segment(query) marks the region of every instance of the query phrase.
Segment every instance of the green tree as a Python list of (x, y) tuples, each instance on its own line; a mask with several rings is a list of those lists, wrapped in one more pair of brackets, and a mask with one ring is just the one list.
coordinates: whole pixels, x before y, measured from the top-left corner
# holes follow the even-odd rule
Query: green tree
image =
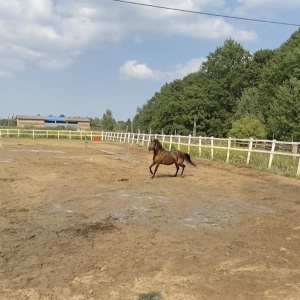
[[(277, 93), (281, 91), (280, 87), (283, 86), (292, 78), (300, 79), (300, 67), (299, 63), (300, 59), (300, 28), (294, 33), (292, 34), (290, 38), (277, 49), (274, 52), (266, 67), (262, 69), (261, 78), (261, 82), (259, 86), (261, 98), (264, 102), (262, 106), (264, 117), (266, 121), (269, 138), (271, 138), (274, 133), (274, 128), (271, 127), (276, 123), (267, 120), (270, 116), (269, 112), (274, 109), (277, 103), (273, 103), (278, 97)], [(283, 138), (283, 136), (278, 135), (281, 133), (277, 132), (277, 139), (278, 138)]]
[(129, 132), (130, 130), (131, 124), (131, 120), (129, 119), (128, 118), (126, 122), (122, 121), (117, 121), (115, 125), (115, 131), (122, 132)]
[(245, 87), (248, 87), (248, 82), (246, 81), (247, 75), (246, 68), (252, 58), (250, 52), (244, 49), (240, 44), (236, 42), (232, 39), (227, 39), (222, 47), (218, 47), (215, 52), (208, 54), (207, 61), (202, 64), (201, 70), (211, 79), (212, 79), (225, 90), (228, 92), (228, 96), (231, 96), (233, 100), (240, 97)]
[(235, 114), (234, 115), (234, 120), (239, 120), (248, 115), (252, 115), (255, 116), (263, 123), (265, 122), (264, 117), (262, 110), (261, 97), (259, 89), (255, 87), (251, 87), (246, 89), (238, 102)]
[(93, 119), (94, 118), (89, 118), (90, 120), (90, 124), (92, 129), (96, 130), (100, 130), (101, 128), (101, 122), (100, 118), (96, 117)]
[(266, 66), (267, 68), (268, 64), (273, 57), (274, 55), (274, 50), (265, 49), (261, 49), (254, 53), (251, 58), (248, 62), (245, 69), (246, 72), (245, 77), (246, 81), (247, 80), (249, 88), (250, 87), (258, 87), (261, 82), (262, 71)]
[(272, 105), (270, 111), (269, 124), (269, 128), (271, 128), (273, 135), (276, 139), (300, 141), (300, 80), (294, 77), (289, 80), (283, 83), (283, 85), (279, 87), (275, 97), (273, 98)]
[(232, 127), (229, 132), (228, 134), (230, 137), (241, 138), (248, 138), (253, 137), (251, 138), (258, 139), (265, 138), (267, 133), (265, 126), (262, 124), (260, 120), (253, 116), (249, 115), (241, 119), (234, 122), (233, 121)]
[[(149, 133), (152, 123), (153, 116), (155, 115), (156, 99), (155, 95), (145, 104), (140, 108), (138, 106), (137, 111), (135, 116), (133, 119), (135, 126), (136, 127), (141, 130), (141, 132)], [(127, 121), (128, 131), (130, 131), (131, 124), (131, 120), (129, 118)]]
[(107, 109), (105, 113), (103, 115), (101, 121), (101, 126), (103, 130), (109, 131), (113, 131), (116, 123), (115, 119), (113, 117), (111, 110), (109, 110)]
[(149, 127), (152, 129), (152, 132), (161, 132), (162, 130), (167, 134), (173, 134), (175, 130), (180, 134), (185, 134), (189, 131), (184, 127), (184, 119), (186, 115), (186, 108), (184, 102), (182, 80), (176, 80), (169, 84), (164, 85), (161, 89), (160, 93), (156, 93), (154, 101), (155, 107), (151, 107), (155, 112), (151, 117), (151, 122)]
[(201, 70), (206, 75), (209, 80), (206, 84), (206, 95), (208, 103), (207, 110), (207, 114), (209, 125), (208, 134), (221, 137), (226, 135), (231, 125), (238, 101), (244, 91), (249, 85), (247, 78), (247, 65), (251, 60), (251, 56), (250, 52), (245, 50), (240, 44), (231, 39), (227, 39), (222, 47), (218, 47), (215, 52), (209, 54), (206, 62), (203, 63)]

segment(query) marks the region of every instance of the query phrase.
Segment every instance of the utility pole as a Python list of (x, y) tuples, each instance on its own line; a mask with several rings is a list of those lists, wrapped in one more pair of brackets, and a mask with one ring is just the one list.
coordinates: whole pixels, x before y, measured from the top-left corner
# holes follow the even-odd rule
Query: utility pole
[(193, 137), (196, 137), (196, 118), (194, 118), (193, 132)]

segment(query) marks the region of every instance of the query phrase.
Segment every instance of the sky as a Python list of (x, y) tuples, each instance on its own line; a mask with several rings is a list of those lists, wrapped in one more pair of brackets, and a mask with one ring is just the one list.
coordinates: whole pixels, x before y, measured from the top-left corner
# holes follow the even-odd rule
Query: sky
[[(64, 115), (68, 117), (80, 117), (101, 118), (108, 108), (116, 121), (127, 121), (135, 116), (138, 108), (147, 103), (164, 84), (180, 79), (190, 73), (198, 71), (202, 62), (228, 39), (232, 38), (252, 53), (261, 49), (275, 49), (287, 40), (299, 27), (263, 22), (256, 22), (224, 17), (220, 15), (294, 24), (300, 24), (300, 0), (137, 0), (130, 3), (111, 0), (0, 0), (0, 120), (18, 115)], [(174, 9), (157, 8), (153, 6), (162, 6)], [(192, 13), (183, 11), (202, 12)]]

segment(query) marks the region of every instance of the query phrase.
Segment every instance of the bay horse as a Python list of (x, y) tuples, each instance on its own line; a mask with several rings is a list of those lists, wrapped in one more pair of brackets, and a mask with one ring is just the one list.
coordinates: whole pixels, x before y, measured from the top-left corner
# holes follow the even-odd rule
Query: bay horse
[[(188, 163), (189, 163), (195, 167), (196, 167), (196, 165), (191, 159), (189, 154), (181, 151), (179, 150), (168, 151), (164, 149), (158, 139), (153, 139), (150, 143), (148, 149), (149, 151), (153, 151), (154, 155), (153, 156), (153, 161), (149, 168), (151, 174), (153, 179), (155, 175), (160, 164), (169, 165), (175, 164), (176, 168), (176, 172), (174, 176), (175, 177), (176, 177), (179, 169), (179, 165), (182, 169), (181, 176), (183, 176), (184, 168), (185, 170), (185, 166), (183, 163), (185, 159)], [(152, 167), (156, 164), (154, 172), (152, 171)]]

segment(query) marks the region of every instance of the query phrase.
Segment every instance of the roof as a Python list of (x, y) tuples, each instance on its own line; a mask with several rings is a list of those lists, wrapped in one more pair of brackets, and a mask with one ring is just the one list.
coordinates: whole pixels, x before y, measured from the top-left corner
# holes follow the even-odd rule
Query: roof
[(29, 120), (41, 120), (48, 121), (73, 122), (90, 122), (90, 119), (88, 118), (82, 118), (78, 117), (76, 118), (72, 117), (68, 117), (50, 116), (38, 116), (22, 115), (18, 115), (17, 114), (16, 119)]
[(60, 121), (65, 122), (66, 121), (65, 117), (51, 116), (47, 116), (45, 120), (50, 121)]
[(16, 119), (31, 120), (44, 120), (45, 118), (46, 117), (38, 116), (28, 116), (22, 115), (18, 115), (17, 114)]

